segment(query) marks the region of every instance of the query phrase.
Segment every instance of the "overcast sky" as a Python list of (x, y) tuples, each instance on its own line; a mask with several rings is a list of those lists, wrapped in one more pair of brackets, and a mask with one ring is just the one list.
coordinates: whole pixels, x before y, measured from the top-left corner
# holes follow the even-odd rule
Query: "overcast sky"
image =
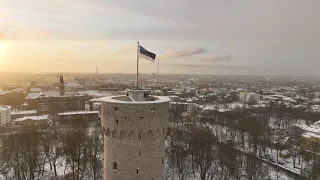
[[(136, 69), (136, 45), (137, 41), (147, 49), (157, 54), (160, 59), (160, 73), (213, 74), (304, 75), (320, 75), (320, 0), (197, 0), (23, 0), (0, 0), (0, 70), (11, 71), (62, 72), (95, 72), (95, 67), (99, 66), (99, 72), (112, 73), (133, 73)], [(156, 64), (141, 60), (141, 73), (151, 73), (156, 71)]]

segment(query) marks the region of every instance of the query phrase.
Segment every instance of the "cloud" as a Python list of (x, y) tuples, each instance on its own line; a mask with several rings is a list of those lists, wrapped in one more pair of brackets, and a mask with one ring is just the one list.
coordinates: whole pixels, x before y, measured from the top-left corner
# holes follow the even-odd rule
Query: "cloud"
[(19, 28), (16, 33), (16, 37), (20, 39), (26, 39), (35, 40), (33, 39), (40, 40), (50, 39), (54, 36), (49, 31), (37, 29), (31, 28)]
[(129, 46), (131, 47), (126, 47), (119, 49), (114, 52), (117, 54), (127, 54), (136, 52), (137, 50), (135, 46)]
[(181, 67), (198, 68), (205, 68), (222, 69), (237, 69), (235, 70), (244, 69), (250, 70), (253, 69), (257, 69), (280, 70), (284, 70), (283, 68), (274, 66), (268, 66), (254, 65), (250, 66), (242, 65), (222, 65), (204, 64), (181, 64), (165, 63), (160, 64), (164, 66)]
[(227, 62), (235, 60), (235, 57), (231, 55), (222, 56), (218, 55), (214, 55), (212, 56), (203, 58), (200, 60), (207, 62), (211, 62), (209, 61), (216, 62)]
[(205, 49), (201, 48), (193, 48), (191, 49), (187, 49), (174, 51), (168, 52), (162, 55), (163, 58), (176, 58), (187, 57), (199, 54), (205, 53), (206, 51)]
[(60, 54), (67, 55), (72, 55), (79, 54), (77, 51), (65, 49), (66, 50), (62, 50), (61, 49)]
[(51, 32), (50, 31), (38, 28), (14, 27), (15, 28), (11, 28), (9, 31), (5, 32), (6, 34), (0, 32), (0, 39), (5, 37), (6, 39), (15, 40), (29, 41), (29, 40), (33, 41), (44, 40), (50, 40), (54, 38), (54, 34)]

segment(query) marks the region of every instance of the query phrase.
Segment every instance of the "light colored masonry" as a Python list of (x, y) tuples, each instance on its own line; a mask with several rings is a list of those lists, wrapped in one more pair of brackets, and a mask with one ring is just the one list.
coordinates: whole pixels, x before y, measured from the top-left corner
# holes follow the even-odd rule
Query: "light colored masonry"
[(102, 130), (104, 135), (104, 180), (163, 180), (164, 178), (165, 135), (167, 130), (167, 124), (169, 116), (169, 99), (165, 97), (152, 97), (148, 96), (148, 91), (140, 90), (129, 90), (127, 96), (118, 96), (102, 98), (101, 117)]

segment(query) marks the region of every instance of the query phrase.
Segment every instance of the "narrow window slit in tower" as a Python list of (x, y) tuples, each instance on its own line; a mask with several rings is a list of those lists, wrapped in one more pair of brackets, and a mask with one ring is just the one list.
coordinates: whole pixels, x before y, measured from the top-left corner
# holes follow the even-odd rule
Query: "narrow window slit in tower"
[(139, 168), (137, 168), (136, 173), (139, 174)]
[(114, 167), (113, 166), (114, 170), (117, 170), (117, 163), (115, 161), (113, 165)]

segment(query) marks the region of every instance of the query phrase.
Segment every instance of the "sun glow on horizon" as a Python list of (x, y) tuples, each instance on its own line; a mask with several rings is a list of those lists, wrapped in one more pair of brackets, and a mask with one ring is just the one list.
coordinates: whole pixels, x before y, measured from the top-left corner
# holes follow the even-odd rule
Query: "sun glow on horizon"
[(5, 58), (5, 53), (7, 52), (9, 45), (9, 43), (5, 41), (1, 40), (0, 41), (0, 61), (3, 61)]

